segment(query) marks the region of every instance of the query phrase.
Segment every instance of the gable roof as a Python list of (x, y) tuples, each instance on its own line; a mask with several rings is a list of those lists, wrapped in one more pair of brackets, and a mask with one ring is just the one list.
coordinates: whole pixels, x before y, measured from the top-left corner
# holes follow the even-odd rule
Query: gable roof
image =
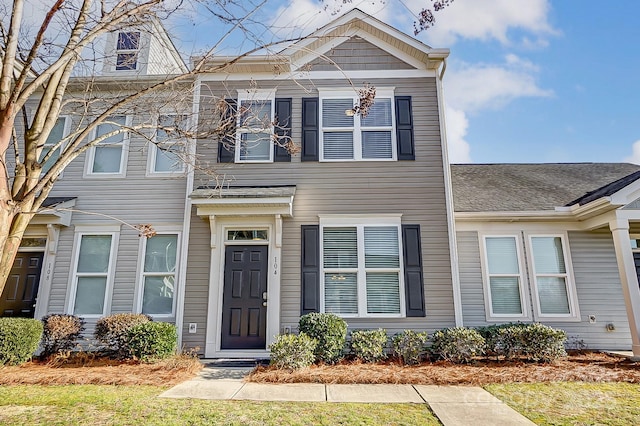
[(568, 206), (576, 204), (583, 205), (599, 198), (611, 195), (640, 178), (640, 166), (628, 163), (550, 163), (546, 164), (451, 164), (451, 171), (455, 212), (529, 211), (553, 210), (557, 207)]

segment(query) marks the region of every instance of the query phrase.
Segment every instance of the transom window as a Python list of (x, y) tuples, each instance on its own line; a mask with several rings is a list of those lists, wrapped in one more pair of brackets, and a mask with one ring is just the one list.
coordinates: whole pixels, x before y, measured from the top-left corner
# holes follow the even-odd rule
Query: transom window
[(127, 132), (123, 131), (121, 128), (127, 125), (127, 116), (112, 116), (107, 119), (97, 127), (95, 134), (96, 139), (105, 137), (90, 150), (91, 163), (90, 165), (89, 174), (100, 175), (119, 175), (124, 174), (124, 170), (126, 155), (125, 147), (128, 140)]
[[(488, 313), (487, 318), (531, 318), (528, 310), (529, 302), (533, 303), (535, 319), (571, 320), (579, 317), (575, 288), (568, 265), (568, 257), (563, 235), (531, 235), (524, 241), (516, 234), (506, 236), (484, 236), (485, 266), (485, 281)], [(529, 280), (526, 280), (523, 271), (523, 265), (529, 265)], [(521, 252), (522, 248), (527, 255), (526, 264)]]
[(184, 171), (185, 165), (185, 158), (186, 140), (184, 136), (184, 130), (186, 129), (187, 119), (186, 115), (160, 115), (158, 118), (158, 127), (156, 132), (155, 141), (150, 150), (151, 154), (150, 162), (152, 173), (174, 173)]
[(108, 294), (109, 283), (111, 279), (111, 268), (115, 237), (115, 234), (102, 234), (98, 235), (84, 234), (79, 236), (79, 244), (73, 280), (73, 293), (71, 300), (70, 312), (76, 315), (93, 316), (101, 316), (106, 314), (106, 302)]
[(272, 91), (268, 92), (264, 91), (251, 91), (251, 94), (244, 91), (239, 91), (239, 100), (238, 123), (236, 137), (236, 151), (235, 149), (236, 162), (269, 162), (273, 161), (273, 150), (272, 145), (274, 131), (273, 127), (274, 117), (274, 100)]
[(385, 316), (404, 316), (402, 298), (400, 252), (400, 240), (399, 225), (368, 225), (322, 226), (323, 311), (348, 317)]
[(352, 92), (343, 92), (321, 91), (321, 159), (327, 161), (362, 160), (393, 160), (396, 156), (394, 124), (393, 90), (379, 90), (374, 103), (369, 109), (366, 116), (352, 113), (354, 106), (358, 101), (358, 97)]
[(146, 239), (144, 249), (144, 263), (142, 273), (142, 295), (141, 312), (145, 314), (170, 316), (174, 314), (174, 307), (176, 279), (176, 271), (178, 247), (178, 234), (159, 234)]
[(138, 62), (138, 53), (140, 41), (140, 32), (118, 32), (116, 59), (116, 70), (136, 70)]

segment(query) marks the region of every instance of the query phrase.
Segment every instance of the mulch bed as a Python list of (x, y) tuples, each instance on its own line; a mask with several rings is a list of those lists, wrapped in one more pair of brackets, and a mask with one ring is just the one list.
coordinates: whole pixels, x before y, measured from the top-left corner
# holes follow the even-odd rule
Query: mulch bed
[(117, 385), (139, 385), (172, 386), (194, 377), (202, 367), (198, 359), (192, 356), (177, 356), (152, 364), (147, 364), (134, 361), (120, 361), (104, 357), (93, 357), (82, 353), (73, 356), (43, 361), (32, 361), (19, 366), (10, 366), (0, 367), (0, 385), (17, 385), (21, 384), (54, 385), (82, 384)]
[(572, 353), (566, 358), (547, 364), (518, 361), (500, 361), (485, 359), (479, 359), (469, 365), (457, 365), (446, 361), (428, 362), (413, 366), (403, 366), (396, 360), (390, 360), (382, 363), (370, 364), (357, 361), (344, 361), (336, 365), (317, 365), (291, 372), (270, 367), (259, 367), (245, 379), (250, 382), (273, 383), (382, 384), (480, 385), (495, 383), (570, 381), (640, 383), (640, 363), (623, 358), (595, 352)]

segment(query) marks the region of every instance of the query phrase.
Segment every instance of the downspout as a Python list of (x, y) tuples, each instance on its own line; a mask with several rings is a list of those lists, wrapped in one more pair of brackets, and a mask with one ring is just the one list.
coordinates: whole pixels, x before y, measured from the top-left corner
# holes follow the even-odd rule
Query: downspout
[[(179, 287), (176, 303), (176, 326), (178, 333), (178, 350), (182, 351), (182, 346), (184, 326), (184, 310), (186, 286), (187, 267), (190, 236), (190, 230), (192, 203), (190, 195), (193, 190), (194, 182), (194, 165), (196, 154), (196, 141), (191, 138), (188, 142), (186, 186), (185, 203), (181, 244), (181, 250), (179, 275), (178, 279)], [(200, 88), (201, 82), (199, 76), (194, 83), (194, 96), (192, 104), (192, 115), (189, 128), (195, 128), (198, 124), (200, 96)]]
[(446, 132), (445, 106), (444, 104), (442, 82), (446, 69), (446, 59), (444, 57), (440, 73), (437, 77), (436, 85), (438, 101), (439, 119), (443, 165), (443, 169), (447, 218), (447, 225), (449, 237), (449, 245), (451, 268), (452, 285), (454, 308), (455, 325), (459, 327), (463, 326), (463, 318), (460, 283), (458, 259), (454, 214), (453, 195), (450, 166), (448, 156), (448, 148)]

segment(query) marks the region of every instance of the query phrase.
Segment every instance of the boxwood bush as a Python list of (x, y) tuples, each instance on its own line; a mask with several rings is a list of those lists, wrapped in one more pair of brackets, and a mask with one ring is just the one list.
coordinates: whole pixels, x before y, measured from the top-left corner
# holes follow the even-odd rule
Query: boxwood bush
[(43, 331), (43, 325), (41, 321), (35, 319), (19, 318), (0, 318), (0, 365), (18, 365), (29, 360), (38, 348)]
[(301, 317), (299, 321), (299, 331), (303, 333), (317, 341), (315, 352), (316, 360), (328, 363), (334, 363), (342, 358), (346, 342), (347, 328), (347, 323), (341, 318), (334, 314), (328, 313), (309, 313)]
[(59, 352), (72, 349), (76, 344), (77, 340), (79, 339), (84, 328), (85, 321), (78, 316), (65, 314), (53, 314), (45, 316), (42, 320), (43, 324), (42, 349), (41, 355), (45, 357), (55, 354)]
[(428, 340), (428, 334), (425, 332), (416, 332), (412, 330), (404, 330), (404, 331), (395, 335), (392, 340), (394, 353), (400, 357), (403, 363), (407, 365), (420, 363), (424, 357), (425, 353), (425, 347)]
[(314, 351), (318, 342), (304, 333), (297, 334), (299, 335), (291, 334), (279, 335), (273, 343), (269, 345), (271, 356), (270, 364), (278, 368), (292, 370), (307, 367), (314, 363), (315, 359)]
[(476, 329), (461, 327), (454, 327), (441, 330), (435, 332), (432, 338), (431, 353), (443, 359), (456, 363), (466, 363), (471, 361), (475, 357), (484, 354), (485, 340)]
[(163, 322), (152, 322), (148, 321), (133, 326), (128, 330), (125, 345), (129, 352), (129, 356), (134, 357), (146, 362), (167, 358), (175, 354), (177, 346), (177, 329), (174, 324)]
[(97, 321), (94, 336), (107, 350), (117, 357), (122, 358), (126, 358), (130, 356), (130, 352), (127, 343), (129, 330), (134, 326), (152, 321), (148, 315), (142, 314), (124, 313), (120, 313), (101, 318)]
[(376, 330), (355, 330), (351, 332), (351, 352), (358, 358), (366, 362), (377, 362), (387, 357), (385, 350), (386, 350), (388, 339), (386, 330), (382, 329), (378, 329)]
[(486, 336), (488, 350), (491, 354), (508, 358), (516, 357), (538, 362), (550, 362), (567, 355), (564, 346), (567, 338), (566, 332), (539, 323), (525, 324), (520, 322), (480, 328), (479, 332)]

